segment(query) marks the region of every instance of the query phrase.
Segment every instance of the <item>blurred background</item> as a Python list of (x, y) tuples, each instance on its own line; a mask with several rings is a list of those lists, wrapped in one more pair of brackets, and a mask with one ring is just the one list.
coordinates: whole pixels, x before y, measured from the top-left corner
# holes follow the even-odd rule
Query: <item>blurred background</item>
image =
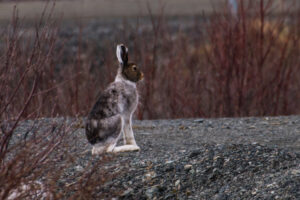
[(118, 43), (125, 43), (129, 48), (129, 59), (137, 63), (144, 70), (145, 80), (139, 84), (140, 104), (135, 114), (137, 119), (187, 118), (204, 117), (228, 117), (290, 115), (300, 114), (300, 2), (296, 0), (125, 0), (91, 0), (23, 1), (1, 0), (0, 5), (0, 109), (1, 119), (11, 119), (19, 116), (23, 119), (41, 117), (68, 116), (86, 116), (96, 99), (98, 93), (114, 80), (118, 64), (115, 54), (115, 48)]

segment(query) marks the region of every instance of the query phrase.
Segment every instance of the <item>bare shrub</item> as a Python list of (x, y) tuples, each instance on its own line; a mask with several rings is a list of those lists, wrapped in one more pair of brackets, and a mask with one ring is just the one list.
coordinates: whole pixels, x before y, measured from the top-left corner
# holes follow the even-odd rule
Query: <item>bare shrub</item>
[(46, 17), (47, 6), (33, 33), (28, 34), (22, 30), (22, 24), (18, 18), (16, 8), (12, 18), (12, 22), (2, 37), (5, 44), (1, 50), (0, 65), (0, 178), (0, 199), (59, 199), (66, 198), (79, 199), (100, 198), (108, 194), (98, 188), (115, 174), (111, 168), (103, 168), (104, 164), (111, 160), (111, 157), (104, 157), (91, 161), (86, 161), (87, 169), (78, 174), (68, 176), (68, 169), (74, 167), (74, 162), (81, 158), (81, 152), (70, 152), (71, 146), (70, 141), (75, 132), (82, 124), (77, 125), (78, 121), (60, 118), (39, 118), (47, 116), (52, 117), (57, 115), (59, 88), (71, 82), (75, 75), (62, 80), (56, 79), (55, 64), (60, 57), (58, 49), (57, 36), (58, 26), (51, 18), (51, 13)]
[(296, 55), (299, 53), (300, 38), (297, 26), (298, 16), (286, 15), (279, 17), (273, 15), (273, 1), (261, 1), (239, 1), (239, 8), (236, 14), (231, 13), (229, 9), (224, 12), (215, 14), (206, 25), (206, 29), (209, 42), (208, 48), (206, 48), (207, 66), (207, 71), (209, 71), (208, 87), (211, 94), (215, 94), (212, 101), (206, 103), (213, 104), (212, 114), (216, 116), (242, 116), (283, 115), (291, 114), (299, 112), (300, 104), (295, 105), (295, 100), (299, 94), (295, 89), (299, 87), (298, 77), (300, 69), (299, 56)]
[(152, 16), (150, 9), (151, 29), (139, 32), (140, 27), (125, 27), (121, 39), (134, 45), (133, 49), (137, 52), (136, 57), (139, 58), (146, 75), (145, 82), (141, 90), (141, 105), (137, 115), (139, 119), (148, 118), (162, 118), (197, 117), (201, 116), (208, 117), (256, 116), (269, 115), (283, 115), (299, 113), (300, 105), (296, 100), (299, 96), (299, 81), (298, 77), (300, 72), (299, 54), (299, 17), (296, 12), (290, 13), (286, 10), (280, 15), (275, 15), (273, 1), (240, 1), (237, 13), (233, 13), (229, 7), (214, 12), (204, 23), (196, 23), (193, 30), (172, 32), (166, 23), (162, 12), (161, 16)]

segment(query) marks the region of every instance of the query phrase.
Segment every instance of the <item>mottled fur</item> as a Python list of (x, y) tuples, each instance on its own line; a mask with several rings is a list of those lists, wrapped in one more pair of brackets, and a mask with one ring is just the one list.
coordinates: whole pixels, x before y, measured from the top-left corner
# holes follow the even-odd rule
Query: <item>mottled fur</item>
[[(123, 45), (118, 45), (117, 50), (117, 57), (119, 61), (119, 69), (115, 81), (108, 86), (100, 95), (88, 116), (86, 124), (86, 135), (89, 142), (94, 145), (92, 152), (94, 154), (99, 154), (105, 152), (113, 152), (126, 151), (139, 150), (139, 148), (136, 144), (133, 133), (131, 122), (132, 116), (138, 104), (138, 95), (136, 87), (136, 82), (142, 79), (143, 75), (134, 63), (128, 63), (128, 59), (127, 48)], [(123, 132), (124, 138), (124, 146), (114, 147)]]

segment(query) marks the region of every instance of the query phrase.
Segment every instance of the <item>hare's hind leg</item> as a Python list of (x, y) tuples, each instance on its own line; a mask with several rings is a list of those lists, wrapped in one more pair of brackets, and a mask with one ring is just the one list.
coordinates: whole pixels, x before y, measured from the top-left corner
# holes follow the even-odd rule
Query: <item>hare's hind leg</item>
[(105, 153), (106, 149), (105, 145), (104, 147), (102, 143), (98, 143), (98, 144), (93, 145), (91, 153), (93, 154), (91, 155), (97, 155)]
[(102, 154), (106, 152), (112, 152), (116, 145), (119, 139), (122, 132), (123, 121), (121, 117), (119, 116), (114, 116), (112, 117), (96, 121), (98, 122), (94, 125), (96, 128), (96, 132), (95, 136), (98, 142), (97, 143), (93, 145), (92, 152), (93, 155), (100, 154)]
[(115, 148), (116, 145), (121, 134), (121, 132), (117, 138), (111, 137), (110, 137), (103, 143), (98, 143), (93, 146), (92, 151), (92, 155), (97, 155), (102, 154), (106, 152), (108, 153), (112, 153), (114, 148)]

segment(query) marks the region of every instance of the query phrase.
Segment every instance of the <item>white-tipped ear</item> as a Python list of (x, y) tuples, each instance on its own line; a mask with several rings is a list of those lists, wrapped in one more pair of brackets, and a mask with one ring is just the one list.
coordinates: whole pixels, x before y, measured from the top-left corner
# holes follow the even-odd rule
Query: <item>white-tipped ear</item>
[(122, 60), (121, 53), (121, 49), (120, 45), (118, 45), (117, 44), (116, 55), (120, 64), (121, 63), (124, 62)]
[(127, 64), (128, 60), (128, 48), (123, 45), (124, 44), (119, 44), (118, 46), (117, 44), (116, 55), (120, 64), (124, 65)]

